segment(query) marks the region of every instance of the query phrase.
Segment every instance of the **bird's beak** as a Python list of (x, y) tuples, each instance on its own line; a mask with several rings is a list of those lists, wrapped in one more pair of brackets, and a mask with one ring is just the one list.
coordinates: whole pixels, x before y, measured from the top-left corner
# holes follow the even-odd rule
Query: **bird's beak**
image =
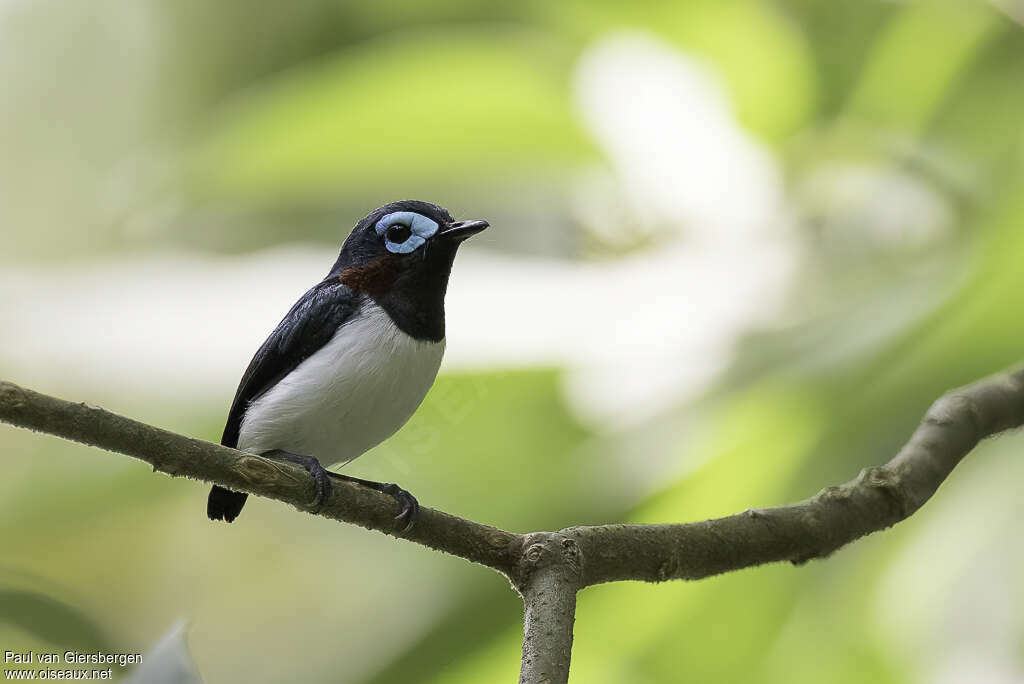
[(486, 229), (489, 225), (488, 221), (478, 220), (468, 220), (451, 223), (447, 225), (444, 230), (438, 233), (437, 237), (445, 238), (457, 243), (462, 241)]

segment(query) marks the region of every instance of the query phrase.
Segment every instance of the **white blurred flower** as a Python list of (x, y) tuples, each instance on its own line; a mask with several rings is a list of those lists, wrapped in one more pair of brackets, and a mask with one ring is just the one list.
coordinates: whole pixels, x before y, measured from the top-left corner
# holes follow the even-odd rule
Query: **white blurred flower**
[[(565, 340), (563, 358), (572, 370), (568, 388), (576, 406), (595, 423), (630, 423), (644, 418), (703, 390), (732, 360), (734, 343), (746, 330), (770, 322), (780, 314), (785, 294), (796, 270), (797, 249), (789, 230), (779, 171), (773, 156), (738, 125), (717, 76), (692, 58), (651, 36), (626, 32), (601, 39), (582, 54), (575, 77), (576, 98), (582, 119), (610, 161), (616, 183), (589, 172), (575, 197), (576, 215), (603, 237), (642, 228), (650, 233), (649, 250), (620, 261), (585, 267), (574, 297), (552, 307), (551, 337)], [(565, 335), (566, 316), (574, 316), (579, 336)]]
[(623, 33), (602, 39), (585, 51), (578, 65), (575, 80), (576, 101), (584, 122), (611, 162), (631, 203), (631, 221), (657, 228), (667, 225), (685, 229), (689, 235), (705, 242), (738, 242), (764, 234), (781, 210), (781, 184), (779, 171), (773, 156), (738, 125), (717, 76), (693, 58), (647, 34)]

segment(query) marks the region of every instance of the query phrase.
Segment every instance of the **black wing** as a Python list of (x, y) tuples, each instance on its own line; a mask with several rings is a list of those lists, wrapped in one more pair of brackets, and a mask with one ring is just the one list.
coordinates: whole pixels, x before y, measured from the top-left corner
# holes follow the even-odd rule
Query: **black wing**
[(321, 282), (306, 292), (289, 311), (255, 354), (241, 380), (229, 412), (221, 443), (234, 449), (237, 445), (242, 419), (248, 406), (329, 341), (339, 327), (354, 313), (358, 306), (357, 298), (351, 290), (334, 277)]

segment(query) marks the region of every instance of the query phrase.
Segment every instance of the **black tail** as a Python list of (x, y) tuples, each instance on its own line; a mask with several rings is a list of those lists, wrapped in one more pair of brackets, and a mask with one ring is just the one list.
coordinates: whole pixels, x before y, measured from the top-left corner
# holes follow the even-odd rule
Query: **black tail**
[(229, 523), (235, 520), (241, 511), (249, 494), (236, 492), (217, 486), (213, 486), (208, 497), (207, 515), (212, 520), (223, 520)]

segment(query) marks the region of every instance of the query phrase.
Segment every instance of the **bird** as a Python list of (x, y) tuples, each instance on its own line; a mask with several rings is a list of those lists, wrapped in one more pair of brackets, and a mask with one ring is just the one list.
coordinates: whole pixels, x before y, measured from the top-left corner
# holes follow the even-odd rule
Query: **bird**
[[(330, 272), (300, 297), (256, 352), (242, 376), (228, 413), (221, 441), (224, 446), (302, 465), (314, 478), (316, 493), (311, 510), (318, 511), (330, 495), (332, 478), (352, 482), (392, 496), (400, 506), (396, 520), (408, 531), (415, 523), (420, 509), (415, 497), (397, 485), (342, 475), (324, 468), (347, 463), (393, 435), (414, 414), (434, 382), (445, 350), (445, 296), (456, 252), (463, 241), (489, 227), (484, 220), (456, 221), (444, 207), (418, 200), (402, 200), (379, 207), (358, 222), (347, 237)], [(210, 519), (233, 522), (241, 512), (248, 495), (215, 485), (208, 495), (207, 514)]]

